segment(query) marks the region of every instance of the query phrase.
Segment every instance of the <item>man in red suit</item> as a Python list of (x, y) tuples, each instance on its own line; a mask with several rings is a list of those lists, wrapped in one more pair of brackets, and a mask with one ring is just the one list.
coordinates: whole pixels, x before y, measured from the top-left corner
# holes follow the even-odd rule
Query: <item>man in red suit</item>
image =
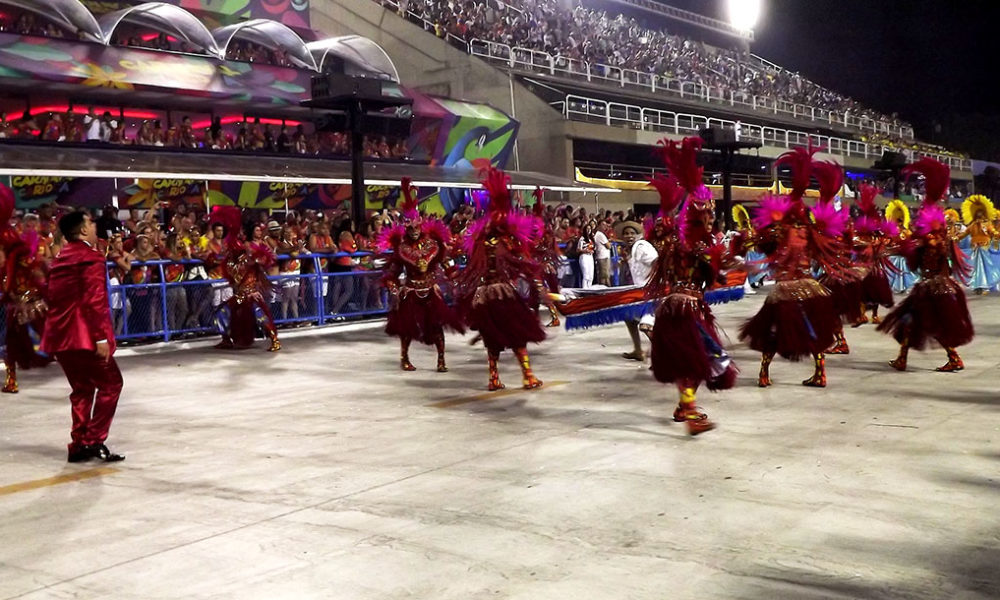
[(48, 319), (41, 343), (41, 351), (56, 358), (63, 369), (71, 386), (72, 428), (68, 454), (68, 462), (83, 462), (94, 458), (107, 462), (124, 461), (124, 456), (112, 453), (105, 444), (123, 384), (121, 373), (113, 357), (115, 342), (109, 306), (105, 273), (105, 257), (95, 249), (97, 242), (96, 225), (86, 213), (72, 212), (59, 219), (59, 228), (67, 242), (51, 265), (48, 286)]

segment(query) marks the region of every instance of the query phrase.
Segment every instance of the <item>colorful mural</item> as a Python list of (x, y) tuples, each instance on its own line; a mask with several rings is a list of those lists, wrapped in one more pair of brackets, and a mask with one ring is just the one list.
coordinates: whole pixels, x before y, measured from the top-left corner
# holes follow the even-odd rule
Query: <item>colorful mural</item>
[[(155, 208), (162, 202), (173, 204), (180, 202), (191, 205), (203, 203), (205, 182), (201, 181), (180, 179), (139, 179), (118, 189), (118, 207), (123, 208), (129, 208), (150, 209)], [(121, 186), (124, 180), (116, 180)]]
[[(424, 95), (414, 90), (406, 90), (414, 99), (414, 122), (408, 145), (418, 157), (422, 153), (435, 165), (480, 171), (490, 166), (506, 168), (513, 149), (520, 124), (506, 114), (492, 106)], [(420, 205), (428, 212), (438, 214), (449, 214), (466, 201), (466, 191), (461, 189), (444, 189), (423, 199)]]
[(310, 85), (310, 74), (306, 71), (247, 62), (223, 61), (206, 57), (85, 43), (72, 43), (38, 37), (0, 34), (0, 77), (27, 79), (43, 82), (67, 83), (124, 90), (166, 90), (183, 95), (254, 102), (266, 102), (275, 106), (296, 105), (307, 96)]
[(240, 20), (262, 18), (278, 21), (290, 27), (300, 29), (309, 29), (310, 22), (309, 0), (171, 0), (170, 2), (192, 12), (214, 13), (228, 17), (236, 17)]
[[(231, 205), (246, 208), (272, 210), (282, 210), (286, 208), (298, 210), (312, 209), (320, 210), (350, 207), (351, 185), (290, 185), (279, 183), (243, 182), (225, 181), (223, 182), (209, 182), (207, 200), (209, 205)], [(400, 192), (398, 187), (369, 186), (366, 191), (366, 207), (371, 210), (378, 210), (395, 205)]]
[(111, 199), (115, 190), (114, 179), (53, 177), (39, 176), (23, 176), (1, 177), (0, 181), (11, 188), (14, 192), (16, 208), (24, 210), (35, 209), (46, 203), (55, 203), (61, 205), (98, 207), (107, 204)]

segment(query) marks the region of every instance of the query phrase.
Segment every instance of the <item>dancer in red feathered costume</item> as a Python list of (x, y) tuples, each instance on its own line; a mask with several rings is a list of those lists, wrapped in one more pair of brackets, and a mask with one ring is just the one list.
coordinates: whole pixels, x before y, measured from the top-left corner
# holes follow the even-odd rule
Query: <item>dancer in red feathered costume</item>
[(772, 385), (769, 373), (770, 364), (775, 354), (794, 361), (810, 354), (814, 360), (814, 375), (802, 383), (807, 386), (826, 387), (826, 377), (824, 352), (834, 341), (840, 322), (830, 291), (811, 276), (811, 268), (814, 263), (830, 276), (839, 276), (843, 270), (839, 253), (840, 240), (846, 224), (847, 211), (834, 211), (832, 204), (818, 204), (811, 212), (802, 201), (812, 173), (812, 150), (798, 149), (780, 156), (776, 164), (788, 164), (793, 174), (792, 194), (787, 197), (766, 197), (761, 202), (753, 220), (757, 229), (753, 244), (766, 255), (775, 284), (758, 313), (741, 326), (739, 339), (747, 341), (751, 348), (762, 353), (758, 385), (763, 388)]
[(926, 157), (902, 170), (905, 175), (916, 172), (925, 176), (925, 197), (920, 212), (911, 224), (911, 237), (902, 242), (900, 250), (911, 270), (919, 270), (921, 277), (907, 297), (885, 317), (878, 330), (892, 334), (901, 346), (898, 357), (890, 362), (891, 366), (900, 371), (906, 370), (909, 348), (923, 350), (932, 338), (947, 351), (948, 362), (936, 370), (942, 372), (960, 371), (965, 367), (956, 348), (970, 342), (975, 335), (964, 292), (954, 275), (967, 276), (968, 267), (956, 243), (949, 235), (944, 212), (939, 203), (946, 194), (950, 179), (950, 167)]
[(557, 327), (561, 324), (556, 307), (549, 294), (558, 293), (560, 289), (558, 271), (561, 255), (554, 232), (545, 219), (545, 207), (543, 201), (543, 192), (541, 188), (537, 188), (533, 193), (535, 201), (532, 207), (536, 230), (535, 236), (537, 240), (533, 249), (533, 257), (540, 267), (540, 275), (535, 281), (534, 291), (537, 297), (532, 304), (536, 309), (541, 304), (545, 304), (549, 311), (551, 318), (546, 327)]
[[(860, 213), (854, 224), (856, 257), (858, 262), (865, 267), (865, 275), (861, 287), (863, 307), (872, 311), (871, 322), (878, 325), (881, 321), (878, 315), (879, 305), (888, 308), (895, 304), (891, 285), (889, 281), (889, 273), (894, 271), (890, 258), (893, 253), (893, 240), (899, 236), (899, 230), (895, 223), (886, 220), (879, 212), (875, 202), (879, 190), (874, 186), (862, 184), (859, 189), (859, 197), (856, 205)], [(859, 325), (869, 322), (863, 311), (862, 317), (855, 325)]]
[(270, 343), (268, 351), (273, 352), (281, 349), (274, 321), (269, 308), (269, 302), (272, 292), (266, 270), (277, 261), (275, 255), (266, 244), (257, 244), (246, 242), (242, 226), (242, 214), (239, 208), (219, 206), (213, 208), (210, 220), (210, 225), (221, 224), (225, 230), (226, 255), (222, 265), (223, 273), (234, 293), (223, 306), (228, 312), (229, 324), (227, 329), (222, 323), (223, 319), (219, 319), (222, 341), (215, 347), (225, 349), (245, 349), (252, 346), (256, 335), (258, 321)]
[(36, 231), (27, 231), (21, 236), (9, 225), (15, 206), (13, 192), (0, 183), (0, 248), (3, 252), (4, 261), (0, 262), (0, 277), (2, 297), (6, 314), (5, 351), (4, 358), (6, 378), (2, 391), (8, 393), (18, 393), (17, 368), (28, 369), (47, 365), (52, 360), (37, 353), (30, 329), (34, 330), (40, 340), (43, 333), (47, 306), (44, 299), (46, 288), (46, 274), (43, 261), (37, 257), (40, 239)]
[[(713, 429), (714, 425), (696, 405), (696, 391), (703, 382), (711, 390), (729, 389), (734, 385), (738, 370), (723, 347), (714, 317), (704, 297), (705, 291), (718, 281), (724, 262), (730, 262), (726, 246), (716, 242), (712, 234), (714, 207), (710, 191), (702, 183), (702, 168), (696, 166), (696, 155), (701, 146), (701, 138), (686, 138), (679, 147), (676, 142), (666, 142), (663, 153), (670, 176), (657, 175), (651, 182), (661, 196), (660, 226), (667, 231), (646, 290), (650, 295), (662, 295), (664, 290), (669, 290), (657, 309), (651, 335), (651, 369), (659, 382), (676, 384), (680, 395), (679, 403), (673, 414), (674, 421), (686, 423), (689, 433), (695, 435)], [(671, 217), (687, 192), (687, 198), (676, 220)]]
[(378, 248), (384, 252), (389, 251), (383, 282), (390, 292), (392, 300), (385, 330), (387, 334), (401, 338), (400, 364), (402, 371), (416, 370), (409, 358), (409, 346), (414, 339), (426, 345), (434, 345), (437, 350), (437, 372), (446, 372), (444, 331), (446, 327), (461, 334), (465, 332), (458, 314), (444, 301), (439, 282), (445, 275), (451, 237), (446, 225), (437, 218), (419, 216), (417, 199), (408, 178), (404, 178), (401, 185), (404, 200), (401, 206), (402, 223), (382, 232), (378, 240)]
[(537, 317), (515, 287), (515, 282), (522, 279), (532, 283), (539, 275), (539, 267), (532, 257), (537, 231), (532, 217), (518, 214), (513, 207), (508, 187), (509, 177), (501, 171), (490, 167), (482, 184), (490, 196), (487, 213), (470, 226), (466, 234), (465, 247), (468, 263), (458, 277), (458, 297), (467, 324), (479, 333), (488, 352), (489, 370), (489, 391), (502, 389), (497, 363), (503, 349), (512, 349), (520, 362), (524, 389), (538, 388), (543, 384), (532, 372), (526, 347), (529, 342), (541, 343), (546, 337)]
[[(849, 354), (850, 350), (843, 332), (843, 322), (853, 324), (859, 321), (863, 315), (862, 306), (862, 281), (866, 273), (865, 269), (852, 262), (854, 242), (854, 231), (847, 217), (849, 213), (845, 212), (844, 227), (840, 242), (836, 247), (836, 261), (845, 267), (837, 271), (821, 273), (818, 281), (830, 291), (835, 309), (840, 318), (835, 331), (835, 343), (826, 354)], [(813, 161), (811, 167), (812, 175), (819, 183), (819, 199), (816, 209), (829, 213), (835, 210), (831, 202), (843, 186), (843, 172), (839, 164), (827, 161)]]

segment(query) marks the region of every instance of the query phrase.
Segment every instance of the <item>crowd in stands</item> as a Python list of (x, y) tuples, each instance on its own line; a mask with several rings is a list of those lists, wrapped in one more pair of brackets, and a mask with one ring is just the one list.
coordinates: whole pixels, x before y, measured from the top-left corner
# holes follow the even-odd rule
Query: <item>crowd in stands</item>
[[(20, 120), (8, 120), (6, 113), (0, 113), (0, 138), (34, 139), (50, 142), (99, 142), (108, 144), (219, 150), (232, 150), (309, 155), (332, 155), (345, 156), (350, 153), (350, 135), (344, 132), (307, 132), (302, 123), (294, 126), (263, 124), (257, 119), (226, 128), (219, 117), (215, 117), (209, 127), (196, 130), (189, 116), (182, 117), (180, 121), (165, 128), (161, 120), (144, 120), (134, 128), (135, 133), (129, 133), (124, 119), (116, 118), (109, 112), (98, 115), (91, 106), (86, 113), (69, 112), (35, 116), (25, 111)], [(365, 136), (363, 152), (368, 159), (406, 159), (409, 153), (405, 139), (386, 136)]]
[(475, 38), (502, 43), (511, 46), (543, 51), (554, 57), (572, 58), (596, 65), (604, 65), (639, 71), (716, 88), (718, 95), (738, 94), (763, 96), (851, 115), (860, 119), (864, 125), (868, 121), (884, 123), (897, 129), (907, 125), (894, 114), (886, 115), (867, 108), (850, 98), (814, 83), (796, 73), (758, 63), (738, 59), (737, 51), (712, 46), (668, 32), (660, 26), (649, 27), (633, 18), (580, 6), (568, 11), (560, 0), (516, 0), (506, 3), (489, 0), (399, 0), (398, 11), (404, 15), (409, 12), (434, 25), (438, 37), (450, 35), (467, 42)]
[(24, 35), (40, 36), (56, 38), (69, 37), (66, 32), (53, 23), (29, 11), (18, 13), (9, 13), (0, 9), (0, 32), (13, 33)]

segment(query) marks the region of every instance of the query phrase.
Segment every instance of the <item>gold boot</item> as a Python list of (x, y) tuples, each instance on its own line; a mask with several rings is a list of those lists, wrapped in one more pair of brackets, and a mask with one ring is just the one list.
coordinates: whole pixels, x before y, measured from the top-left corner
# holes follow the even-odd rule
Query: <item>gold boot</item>
[(6, 371), (6, 378), (4, 387), (2, 389), (2, 393), (18, 393), (18, 386), (16, 374), (16, 364), (8, 364)]
[(534, 376), (530, 364), (530, 360), (527, 352), (525, 348), (518, 348), (514, 352), (519, 361), (522, 371), (522, 381), (524, 389), (535, 389), (542, 386), (543, 382)]

